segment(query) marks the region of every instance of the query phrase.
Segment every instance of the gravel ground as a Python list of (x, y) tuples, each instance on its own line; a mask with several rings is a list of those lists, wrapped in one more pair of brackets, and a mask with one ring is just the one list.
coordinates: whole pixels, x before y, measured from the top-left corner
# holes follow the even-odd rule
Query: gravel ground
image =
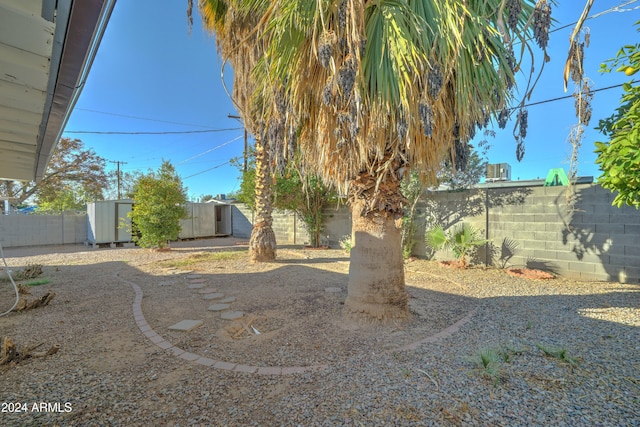
[[(406, 264), (412, 318), (404, 325), (384, 328), (358, 325), (340, 317), (339, 306), (346, 293), (325, 293), (325, 286), (346, 288), (347, 259), (340, 251), (279, 250), (279, 262), (266, 265), (248, 265), (243, 254), (224, 260), (176, 263), (234, 242), (230, 240), (182, 242), (171, 253), (154, 253), (138, 249), (90, 249), (75, 247), (4, 249), (10, 267), (41, 263), (51, 283), (33, 288), (33, 297), (50, 290), (58, 294), (49, 306), (0, 318), (0, 336), (9, 336), (20, 346), (62, 344), (59, 353), (0, 369), (0, 425), (123, 426), (432, 426), (640, 426), (640, 285), (603, 282), (579, 282), (560, 279), (540, 281), (512, 277), (499, 270), (474, 268), (462, 271), (441, 267), (435, 262), (419, 260)], [(149, 325), (174, 345), (203, 356), (260, 366), (324, 364), (325, 369), (299, 374), (275, 376), (231, 372), (187, 362), (154, 345), (137, 327), (131, 308), (135, 294), (131, 286), (117, 276), (139, 285), (143, 292), (142, 310)], [(262, 315), (265, 335), (232, 341), (195, 291), (187, 289), (186, 273), (192, 270), (208, 278), (227, 295), (237, 296), (237, 308)], [(206, 318), (205, 325), (189, 333), (168, 332), (166, 326), (184, 318)], [(453, 333), (436, 340), (424, 340), (470, 314), (470, 320)], [(11, 296), (6, 283), (0, 283), (0, 312)], [(402, 350), (402, 346), (421, 341), (416, 349)]]

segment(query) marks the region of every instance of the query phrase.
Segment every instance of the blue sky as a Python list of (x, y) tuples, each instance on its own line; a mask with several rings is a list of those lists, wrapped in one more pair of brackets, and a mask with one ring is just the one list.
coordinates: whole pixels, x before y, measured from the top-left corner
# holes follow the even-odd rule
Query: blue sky
[[(111, 161), (127, 162), (120, 167), (125, 171), (157, 169), (163, 159), (170, 160), (176, 167), (192, 199), (208, 194), (228, 193), (238, 189), (240, 175), (238, 169), (226, 163), (232, 158), (242, 156), (244, 132), (240, 129), (206, 133), (139, 135), (76, 133), (72, 131), (97, 132), (175, 132), (241, 128), (241, 123), (226, 116), (236, 112), (221, 83), (220, 71), (222, 63), (218, 57), (213, 37), (203, 32), (197, 15), (190, 35), (187, 28), (186, 0), (118, 0), (90, 73), (74, 111), (66, 127), (64, 136), (79, 138), (99, 155)], [(496, 128), (497, 137), (488, 139), (491, 147), (487, 155), (491, 163), (510, 163), (513, 179), (544, 178), (550, 168), (569, 168), (570, 146), (567, 139), (571, 126), (576, 122), (572, 98), (530, 107), (525, 157), (519, 164), (515, 157), (515, 142), (512, 135), (513, 121), (503, 130)], [(613, 56), (623, 44), (637, 43), (639, 35), (632, 23), (640, 20), (640, 1), (633, 1), (616, 12), (606, 13), (587, 21), (592, 41), (585, 53), (585, 72), (592, 80), (594, 90), (622, 83), (630, 79), (618, 73), (603, 76), (598, 71), (601, 62)], [(529, 103), (570, 95), (574, 87), (570, 85), (567, 94), (563, 90), (562, 75), (571, 28), (552, 32), (549, 43), (550, 61)], [(618, 105), (622, 88), (596, 92), (593, 102), (593, 118), (580, 152), (579, 176), (598, 176), (599, 172), (594, 162), (593, 143), (601, 138), (593, 128), (599, 119), (609, 116)], [(552, 12), (558, 27), (576, 22), (584, 4), (583, 0), (561, 0)], [(591, 16), (629, 2), (624, 0), (597, 0)], [(231, 91), (231, 69), (225, 73)]]

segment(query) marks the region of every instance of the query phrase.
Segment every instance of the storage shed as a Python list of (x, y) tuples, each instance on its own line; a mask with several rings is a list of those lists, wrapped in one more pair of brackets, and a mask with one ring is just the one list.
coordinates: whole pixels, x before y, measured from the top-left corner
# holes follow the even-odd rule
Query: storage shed
[(132, 211), (133, 201), (129, 199), (123, 199), (121, 200), (116, 200), (92, 202), (87, 204), (88, 230), (88, 243), (93, 244), (118, 243), (132, 242), (131, 229), (131, 221), (127, 214)]
[(180, 222), (181, 228), (179, 239), (185, 239), (220, 236), (226, 236), (232, 234), (231, 221), (231, 206), (225, 203), (188, 203), (186, 206), (188, 213), (188, 217)]

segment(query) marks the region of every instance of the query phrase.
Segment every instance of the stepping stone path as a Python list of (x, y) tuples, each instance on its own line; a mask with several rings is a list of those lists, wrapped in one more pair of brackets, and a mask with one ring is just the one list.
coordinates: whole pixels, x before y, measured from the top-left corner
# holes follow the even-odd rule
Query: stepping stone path
[(221, 318), (225, 320), (235, 320), (240, 318), (244, 316), (244, 313), (241, 311), (229, 311), (231, 312), (226, 312), (221, 314)]
[(200, 320), (183, 320), (169, 327), (168, 329), (172, 330), (183, 331), (188, 332), (202, 325), (204, 321)]
[[(189, 281), (188, 289), (201, 289), (197, 292), (202, 295), (203, 299), (210, 300), (219, 300), (217, 304), (214, 304), (208, 307), (209, 311), (221, 312), (227, 310), (232, 302), (236, 301), (236, 297), (225, 297), (224, 293), (218, 292), (216, 288), (209, 287), (205, 288), (207, 280), (202, 278), (200, 274), (190, 274), (186, 276)], [(221, 313), (221, 318), (224, 320), (235, 320), (244, 316), (244, 312), (240, 311), (230, 311)], [(186, 320), (173, 326), (176, 326), (188, 321)], [(202, 320), (201, 322), (193, 328), (202, 325)], [(340, 292), (340, 288), (334, 288), (338, 290), (333, 292)]]
[(219, 299), (224, 297), (224, 294), (222, 293), (209, 293), (205, 295), (204, 294), (203, 298), (208, 300), (215, 299)]

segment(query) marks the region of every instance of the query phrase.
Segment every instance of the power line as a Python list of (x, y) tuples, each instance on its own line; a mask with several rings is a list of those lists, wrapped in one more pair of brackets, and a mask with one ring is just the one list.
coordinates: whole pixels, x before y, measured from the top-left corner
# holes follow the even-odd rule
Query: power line
[(231, 162), (227, 161), (223, 163), (207, 169), (183, 178), (183, 180), (188, 179), (190, 178), (201, 174), (218, 168), (230, 163)]
[[(568, 95), (560, 97), (529, 103), (522, 106), (524, 107), (528, 107), (557, 101), (567, 99), (574, 97), (574, 95)], [(591, 93), (594, 93), (621, 87), (626, 83), (614, 85), (602, 88), (591, 90)], [(640, 80), (634, 80), (627, 83), (634, 84), (640, 82)], [(520, 106), (514, 107), (509, 110), (516, 110), (520, 108)]]
[[(630, 9), (619, 9), (621, 8), (637, 2), (639, 0), (629, 0), (616, 6), (614, 6), (601, 12), (591, 15), (586, 18), (587, 20), (594, 19), (609, 13), (616, 12), (622, 13), (627, 12), (634, 10), (640, 9), (640, 5)], [(568, 24), (561, 27), (555, 28), (549, 31), (549, 33), (555, 32), (567, 28), (574, 26), (578, 22), (573, 22), (575, 23)]]
[(223, 143), (205, 151), (188, 158), (177, 163), (175, 164), (177, 165), (182, 164), (194, 159), (202, 156), (209, 153), (238, 140), (239, 139), (243, 137), (242, 135), (237, 137)]
[(122, 131), (66, 131), (63, 133), (72, 134), (96, 134), (119, 135), (163, 135), (186, 134), (193, 134), (210, 133), (230, 131), (238, 130), (242, 130), (242, 127), (237, 127), (233, 128), (212, 129), (202, 130), (180, 131), (157, 131), (159, 132), (145, 131), (130, 132)]
[(75, 110), (90, 112), (100, 114), (113, 116), (133, 119), (163, 123), (180, 125), (187, 126), (192, 126), (205, 128), (209, 128), (211, 126), (198, 124), (179, 122), (164, 120), (150, 118), (116, 113), (102, 111), (90, 109), (80, 108), (75, 108)]

